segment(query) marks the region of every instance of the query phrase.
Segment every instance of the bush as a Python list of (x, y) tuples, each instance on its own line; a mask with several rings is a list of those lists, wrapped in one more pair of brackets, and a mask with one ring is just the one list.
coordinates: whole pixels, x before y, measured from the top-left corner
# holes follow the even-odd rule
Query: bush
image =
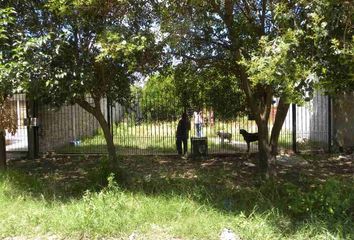
[(345, 182), (334, 179), (330, 179), (323, 184), (314, 184), (311, 186), (300, 187), (290, 183), (285, 183), (282, 187), (278, 187), (280, 196), (283, 203), (284, 210), (288, 211), (290, 214), (298, 217), (301, 216), (314, 215), (329, 218), (351, 218), (354, 210), (353, 201), (354, 203), (354, 181)]

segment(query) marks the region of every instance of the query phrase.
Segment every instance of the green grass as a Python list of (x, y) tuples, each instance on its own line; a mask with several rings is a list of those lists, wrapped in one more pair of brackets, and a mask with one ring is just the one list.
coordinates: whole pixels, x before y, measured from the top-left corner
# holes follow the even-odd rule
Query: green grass
[[(211, 239), (218, 239), (222, 229), (226, 227), (230, 228), (244, 239), (353, 239), (354, 235), (353, 224), (354, 180), (329, 180), (325, 184), (301, 178), (301, 183), (284, 181), (278, 182), (267, 182), (260, 185), (249, 180), (245, 184), (235, 185), (230, 182), (234, 177), (223, 167), (212, 169), (175, 169), (171, 171), (151, 158), (125, 162), (124, 169), (128, 177), (119, 184), (111, 177), (104, 181), (109, 172), (104, 162), (94, 168), (87, 166), (89, 171), (85, 178), (64, 184), (59, 171), (53, 168), (40, 175), (35, 169), (31, 171), (15, 170), (0, 173), (0, 238), (12, 236), (23, 236), (30, 237), (54, 235), (71, 239), (113, 237), (119, 239), (127, 239), (133, 232), (137, 233), (138, 239)], [(68, 165), (69, 170), (82, 167)]]

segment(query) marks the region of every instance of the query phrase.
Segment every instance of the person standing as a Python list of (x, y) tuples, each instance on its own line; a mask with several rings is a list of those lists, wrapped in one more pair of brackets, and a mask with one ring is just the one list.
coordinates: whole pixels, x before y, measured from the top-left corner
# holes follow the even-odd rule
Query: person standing
[(198, 111), (200, 112), (194, 112), (194, 120), (196, 135), (198, 137), (202, 137), (202, 126), (203, 124), (202, 111)]
[[(190, 127), (190, 122), (186, 113), (184, 112), (181, 117), (181, 118), (178, 123), (177, 127), (176, 136), (176, 144), (177, 150), (179, 155), (186, 155), (188, 148), (188, 141), (189, 133), (191, 126)], [(182, 150), (182, 144), (183, 146), (183, 153)]]

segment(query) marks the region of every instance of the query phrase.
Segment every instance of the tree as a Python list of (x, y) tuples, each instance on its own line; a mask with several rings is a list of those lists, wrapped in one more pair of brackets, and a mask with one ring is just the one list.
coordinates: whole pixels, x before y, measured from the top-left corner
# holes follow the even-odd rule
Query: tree
[(213, 109), (214, 114), (220, 119), (232, 119), (245, 112), (244, 101), (244, 96), (240, 90), (236, 79), (233, 75), (226, 72), (220, 72), (212, 66), (208, 66), (204, 69), (201, 69), (192, 62), (191, 61), (187, 61), (177, 67), (174, 73), (174, 82), (177, 96), (186, 108), (201, 109), (205, 107), (208, 108)]
[(237, 80), (231, 75), (222, 75), (210, 68), (204, 71), (200, 71), (191, 63), (187, 63), (178, 65), (175, 69), (171, 67), (164, 71), (160, 72), (149, 78), (143, 89), (142, 110), (143, 113), (150, 113), (153, 120), (164, 120), (169, 119), (173, 116), (180, 116), (181, 111), (192, 109), (212, 108), (217, 117), (221, 119), (231, 119), (244, 112), (244, 97), (237, 86)]
[(28, 61), (36, 62), (36, 71), (31, 71), (29, 78), (31, 82), (29, 86), (29, 91), (42, 100), (59, 106), (66, 103), (77, 104), (93, 115), (97, 120), (102, 128), (107, 145), (110, 161), (113, 166), (117, 159), (112, 135), (100, 102), (105, 98), (109, 99), (110, 103), (117, 102), (124, 104), (130, 101), (130, 85), (140, 76), (150, 70), (151, 66), (157, 64), (156, 57), (159, 51), (155, 43), (155, 36), (151, 26), (154, 25), (150, 2), (125, 0), (116, 2), (103, 0), (81, 1), (83, 0), (67, 1), (52, 0), (47, 2), (36, 11), (41, 29), (35, 28), (30, 44), (27, 44), (27, 57)]
[(16, 27), (14, 29), (15, 15), (16, 13), (13, 8), (1, 8), (0, 11), (0, 169), (6, 167), (6, 140), (5, 142), (6, 129), (10, 134), (15, 134), (17, 129), (17, 122), (16, 115), (13, 111), (10, 104), (9, 99), (16, 90), (20, 83), (19, 80), (18, 73), (22, 67), (21, 56), (23, 49), (17, 45), (20, 40), (17, 35)]
[(341, 94), (343, 91), (346, 92), (354, 91), (354, 40), (352, 22), (354, 18), (354, 5), (352, 1), (323, 1), (315, 5), (310, 25), (315, 26), (322, 26), (311, 28), (315, 37), (314, 46), (317, 49), (315, 57), (317, 62), (319, 63), (316, 69), (317, 71), (317, 75), (320, 77), (319, 84), (324, 90), (331, 94)]
[[(319, 51), (325, 52), (333, 46), (324, 38), (320, 34), (327, 31), (327, 15), (322, 18), (316, 18), (322, 10), (330, 11), (335, 10), (342, 12), (340, 1), (286, 1), (250, 0), (235, 1), (231, 0), (219, 1), (204, 1), (194, 0), (192, 1), (166, 1), (162, 3), (164, 11), (162, 15), (162, 30), (166, 33), (172, 54), (182, 58), (182, 64), (190, 61), (197, 70), (199, 75), (204, 76), (199, 72), (204, 72), (210, 69), (225, 77), (230, 75), (235, 78), (244, 95), (249, 109), (253, 114), (258, 127), (259, 139), (258, 143), (259, 151), (259, 168), (263, 176), (268, 174), (269, 162), (277, 153), (279, 134), (291, 103), (301, 103), (311, 98), (314, 86), (320, 75), (321, 59), (315, 58)], [(273, 97), (280, 98), (273, 128), (269, 129), (268, 124)], [(318, 43), (319, 38), (326, 45), (326, 49), (318, 49), (323, 46)], [(318, 8), (319, 4), (324, 8)], [(337, 18), (342, 16), (338, 13)], [(332, 55), (328, 54), (330, 60)]]
[(172, 70), (171, 70), (155, 74), (148, 79), (142, 90), (142, 97), (141, 102), (142, 112), (147, 120), (150, 117), (152, 121), (163, 120), (168, 120), (172, 117), (176, 117), (180, 113), (183, 108), (180, 101), (176, 96), (178, 92), (174, 83), (174, 78)]

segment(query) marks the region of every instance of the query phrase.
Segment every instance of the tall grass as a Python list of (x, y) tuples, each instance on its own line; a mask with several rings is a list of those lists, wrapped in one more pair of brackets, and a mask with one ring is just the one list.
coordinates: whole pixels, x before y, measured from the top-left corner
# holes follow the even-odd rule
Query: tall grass
[(180, 178), (132, 177), (128, 185), (117, 184), (113, 175), (109, 175), (107, 183), (104, 188), (94, 188), (96, 180), (106, 175), (100, 170), (88, 176), (93, 180), (88, 184), (80, 186), (75, 190), (82, 193), (74, 197), (64, 189), (54, 189), (50, 187), (50, 182), (40, 181), (35, 177), (17, 172), (0, 172), (0, 238), (12, 236), (22, 236), (31, 237), (42, 236), (47, 237), (51, 235), (70, 238), (71, 239), (113, 237), (119, 239), (126, 239), (133, 233), (140, 239), (218, 239), (222, 229), (226, 227), (237, 233), (244, 239), (354, 239), (353, 222), (354, 182), (341, 182), (335, 179), (323, 185), (299, 187), (293, 184), (281, 184), (269, 182), (259, 187), (249, 187), (234, 189), (219, 185), (216, 180), (206, 175), (194, 180), (189, 180)]

